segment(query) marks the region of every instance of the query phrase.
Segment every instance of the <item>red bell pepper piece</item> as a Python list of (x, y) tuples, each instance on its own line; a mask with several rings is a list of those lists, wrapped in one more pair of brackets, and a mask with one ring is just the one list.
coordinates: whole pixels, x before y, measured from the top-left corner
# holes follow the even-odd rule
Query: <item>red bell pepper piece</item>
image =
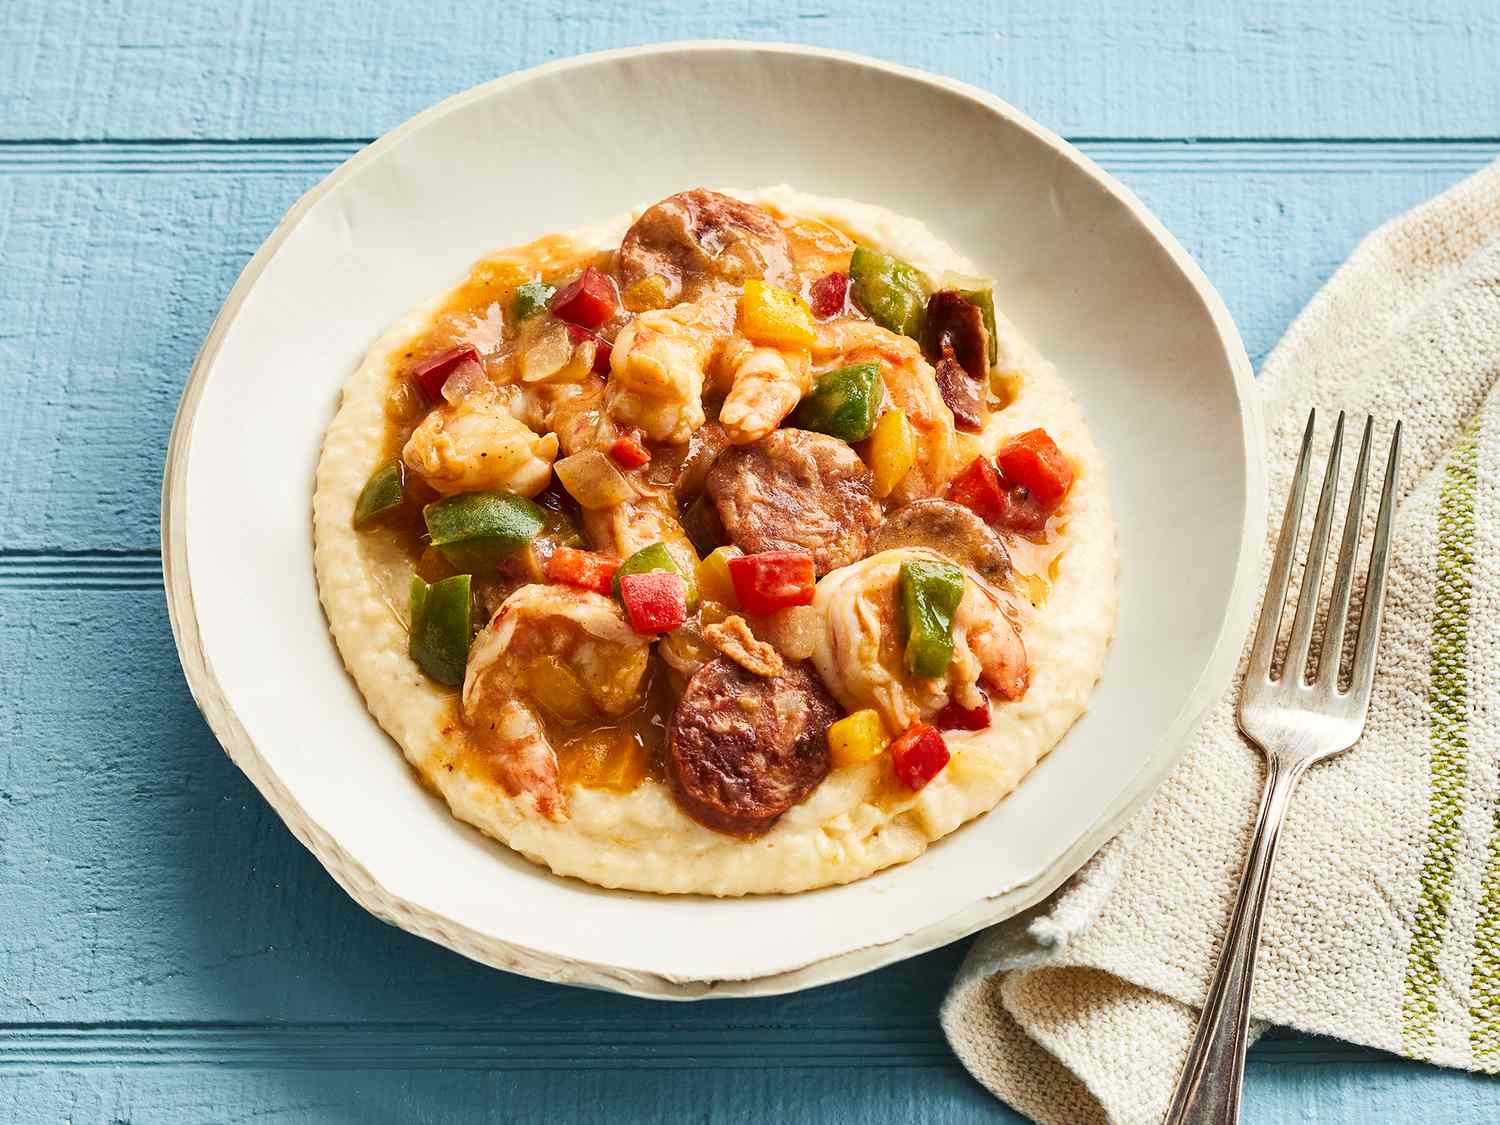
[(589, 265), (579, 277), (562, 289), (553, 298), (549, 309), (556, 318), (592, 329), (600, 326), (612, 316), (619, 304), (614, 282), (596, 267)]
[(816, 578), (813, 556), (805, 551), (769, 551), (730, 559), (727, 565), (735, 594), (741, 608), (753, 616), (764, 616), (783, 608), (810, 604), (813, 599)]
[(669, 571), (651, 571), (619, 576), (620, 596), (632, 628), (644, 635), (654, 635), (671, 631), (682, 625), (687, 617), (687, 590), (685, 581), (680, 574)]
[(950, 755), (942, 735), (930, 725), (916, 722), (893, 741), (888, 748), (897, 778), (908, 788), (914, 791), (920, 790), (948, 764)]
[(465, 362), (480, 363), (480, 356), (472, 345), (458, 345), (434, 356), (419, 364), (413, 371), (413, 375), (426, 396), (433, 401), (439, 401), (446, 378)]
[(614, 575), (620, 564), (619, 559), (593, 552), (566, 547), (557, 547), (547, 561), (545, 575), (548, 581), (594, 591), (607, 595), (611, 594)]
[(1024, 487), (1049, 514), (1059, 506), (1073, 484), (1075, 470), (1044, 429), (1034, 429), (1012, 438), (996, 455), (996, 463), (1006, 485)]
[(998, 521), (1007, 510), (1007, 499), (995, 466), (982, 456), (974, 459), (949, 482), (945, 494), (947, 498), (968, 508), (987, 521)]
[(651, 451), (633, 435), (625, 435), (617, 439), (610, 447), (610, 456), (619, 464), (627, 468), (637, 468), (651, 461)]
[(933, 717), (933, 724), (940, 730), (953, 730), (976, 731), (988, 728), (991, 721), (989, 701), (986, 697), (981, 704), (972, 708), (966, 708), (954, 701), (950, 701)]
[(570, 322), (568, 326), (569, 341), (576, 347), (587, 339), (592, 339), (596, 345), (592, 368), (594, 373), (605, 374), (609, 373), (612, 344), (597, 334)]
[(826, 319), (844, 311), (849, 284), (849, 277), (846, 273), (836, 272), (828, 274), (814, 282), (809, 291), (809, 303), (814, 315), (820, 319)]

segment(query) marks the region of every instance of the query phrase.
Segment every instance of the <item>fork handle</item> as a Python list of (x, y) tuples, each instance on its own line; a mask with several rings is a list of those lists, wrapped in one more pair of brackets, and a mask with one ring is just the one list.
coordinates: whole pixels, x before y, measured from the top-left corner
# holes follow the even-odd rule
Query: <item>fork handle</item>
[(1238, 1125), (1248, 1034), (1251, 991), (1263, 912), (1280, 832), (1295, 786), (1308, 766), (1306, 761), (1286, 762), (1269, 753), (1267, 775), (1257, 824), (1219, 962), (1164, 1125)]

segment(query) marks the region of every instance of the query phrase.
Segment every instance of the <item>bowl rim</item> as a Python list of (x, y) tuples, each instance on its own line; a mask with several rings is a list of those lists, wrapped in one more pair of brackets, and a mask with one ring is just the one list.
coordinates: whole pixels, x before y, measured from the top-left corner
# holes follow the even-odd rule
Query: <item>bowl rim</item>
[[(1266, 523), (1264, 440), (1260, 398), (1249, 359), (1227, 306), (1192, 257), (1132, 192), (1078, 149), (990, 92), (954, 79), (853, 52), (796, 44), (707, 39), (663, 42), (580, 54), (516, 71), (454, 94), (403, 122), (348, 158), (298, 199), (245, 265), (210, 328), (192, 366), (172, 426), (163, 475), (160, 524), (163, 581), (174, 640), (192, 698), (230, 759), (245, 773), (291, 831), (353, 899), (372, 914), (484, 964), (546, 980), (603, 988), (649, 998), (678, 999), (779, 994), (838, 981), (948, 944), (1037, 904), (1083, 865), (1146, 802), (1181, 757), (1200, 718), (1230, 681), (1250, 625)], [(1114, 197), (1149, 232), (1191, 284), (1210, 317), (1229, 363), (1242, 426), (1246, 494), (1238, 560), (1213, 650), (1195, 684), (1159, 742), (1106, 812), (1037, 876), (892, 941), (860, 947), (771, 974), (734, 979), (701, 980), (585, 962), (521, 946), (455, 923), (388, 891), (309, 816), (260, 755), (225, 694), (201, 642), (186, 549), (186, 482), (191, 440), (200, 400), (228, 330), (267, 265), (316, 202), (407, 137), (462, 107), (538, 78), (613, 61), (692, 52), (714, 51), (819, 58), (854, 65), (924, 84), (974, 101), (1037, 138)]]

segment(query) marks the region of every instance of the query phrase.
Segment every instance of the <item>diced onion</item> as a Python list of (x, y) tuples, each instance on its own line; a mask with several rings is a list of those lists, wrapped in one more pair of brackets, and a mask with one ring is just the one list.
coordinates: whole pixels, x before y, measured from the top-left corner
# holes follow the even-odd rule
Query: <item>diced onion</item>
[(484, 386), (489, 382), (483, 366), (468, 360), (455, 368), (442, 385), (442, 396), (451, 405), (457, 405), (476, 390)]
[(821, 622), (820, 613), (811, 605), (784, 608), (751, 622), (757, 638), (772, 644), (784, 658), (792, 661), (805, 660), (812, 656)]
[(550, 382), (576, 382), (586, 377), (591, 371), (595, 355), (596, 342), (590, 337), (575, 345), (567, 324), (554, 320), (539, 332), (534, 341), (521, 352), (519, 364), (521, 380), (526, 383)]
[(589, 509), (609, 508), (633, 498), (636, 492), (609, 457), (599, 449), (586, 449), (556, 462), (553, 467), (559, 480), (582, 507)]

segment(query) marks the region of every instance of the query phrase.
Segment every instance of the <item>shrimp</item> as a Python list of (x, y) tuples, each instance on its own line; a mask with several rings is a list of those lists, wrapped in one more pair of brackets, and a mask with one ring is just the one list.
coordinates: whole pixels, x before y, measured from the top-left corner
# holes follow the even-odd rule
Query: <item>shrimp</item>
[(759, 439), (772, 431), (798, 404), (812, 386), (811, 359), (807, 350), (799, 348), (785, 349), (755, 345), (736, 335), (726, 343), (720, 354), (720, 365), (729, 373), (730, 387), (721, 409), (719, 419), (731, 444), (745, 444)]
[(412, 433), (402, 451), (403, 462), (437, 491), (447, 494), (500, 488), (530, 497), (546, 488), (560, 443), (554, 434), (537, 434), (513, 414), (502, 396), (475, 392), (454, 405), (443, 404), (430, 412)]
[(933, 368), (925, 359), (917, 342), (868, 321), (846, 317), (818, 323), (812, 353), (814, 365), (822, 370), (865, 362), (877, 362), (890, 402), (905, 413), (916, 434), (918, 449), (917, 463), (891, 494), (896, 503), (937, 495), (957, 471), (957, 445), (952, 411), (943, 400)]
[(595, 549), (613, 552), (623, 559), (644, 548), (658, 542), (663, 543), (668, 553), (690, 575), (700, 560), (677, 516), (675, 503), (669, 495), (640, 495), (633, 499), (608, 508), (583, 510), (584, 532)]
[(954, 653), (944, 677), (918, 678), (907, 672), (897, 619), (899, 607), (898, 579), (902, 561), (943, 557), (925, 549), (905, 548), (886, 551), (832, 573), (819, 582), (813, 605), (820, 619), (813, 652), (814, 663), (831, 692), (850, 711), (875, 706), (892, 729), (901, 730), (934, 714), (950, 701), (971, 709), (985, 702), (984, 684), (1003, 699), (1016, 699), (1025, 693), (1029, 678), (1029, 663), (1019, 631), (1005, 611), (1001, 595), (965, 568), (965, 590), (953, 620)]
[(611, 376), (604, 399), (609, 415), (622, 425), (641, 429), (650, 440), (678, 444), (684, 442), (705, 422), (702, 399), (706, 371), (718, 347), (719, 339), (732, 324), (733, 306), (729, 300), (718, 298), (697, 303), (685, 302), (667, 309), (642, 312), (617, 335), (611, 357)]
[(566, 820), (566, 803), (560, 788), (557, 757), (527, 694), (527, 672), (537, 660), (555, 661), (572, 674), (597, 712), (614, 718), (623, 715), (641, 704), (650, 643), (631, 629), (617, 603), (598, 594), (560, 586), (527, 585), (509, 596), (471, 646), (461, 698), (465, 720), (480, 733), (479, 741), (492, 753), (501, 781), (512, 794), (530, 793), (540, 813), (552, 821)]

